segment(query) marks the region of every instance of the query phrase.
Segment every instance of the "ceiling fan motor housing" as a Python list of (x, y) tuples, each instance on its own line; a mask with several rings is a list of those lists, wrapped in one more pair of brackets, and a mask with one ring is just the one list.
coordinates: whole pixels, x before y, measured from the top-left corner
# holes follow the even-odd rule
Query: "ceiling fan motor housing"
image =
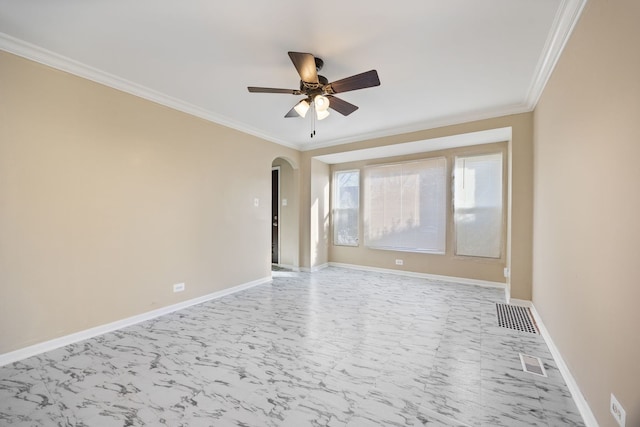
[(306, 82), (300, 79), (300, 90), (307, 94), (311, 96), (318, 94), (322, 94), (324, 86), (328, 85), (328, 79), (324, 76), (318, 74), (318, 83), (312, 82)]

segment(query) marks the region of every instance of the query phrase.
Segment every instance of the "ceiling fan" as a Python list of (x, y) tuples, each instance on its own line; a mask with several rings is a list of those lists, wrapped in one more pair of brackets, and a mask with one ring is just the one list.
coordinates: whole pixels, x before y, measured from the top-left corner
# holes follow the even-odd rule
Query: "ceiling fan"
[(248, 86), (248, 91), (252, 93), (274, 93), (298, 95), (305, 95), (305, 99), (300, 100), (284, 117), (305, 117), (310, 108), (314, 108), (318, 121), (328, 117), (330, 108), (345, 116), (349, 115), (358, 109), (358, 107), (335, 96), (334, 94), (372, 87), (380, 85), (380, 81), (376, 70), (372, 70), (329, 83), (326, 77), (318, 74), (324, 64), (323, 60), (309, 53), (293, 52), (287, 52), (300, 77), (300, 89), (283, 89)]

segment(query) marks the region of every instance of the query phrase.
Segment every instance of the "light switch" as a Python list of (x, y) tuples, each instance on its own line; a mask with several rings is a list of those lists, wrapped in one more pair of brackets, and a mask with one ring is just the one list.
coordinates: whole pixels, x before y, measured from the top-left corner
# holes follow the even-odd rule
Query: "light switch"
[(287, 206), (287, 199), (282, 199), (282, 206)]
[(259, 198), (254, 198), (254, 206), (257, 207), (259, 206)]

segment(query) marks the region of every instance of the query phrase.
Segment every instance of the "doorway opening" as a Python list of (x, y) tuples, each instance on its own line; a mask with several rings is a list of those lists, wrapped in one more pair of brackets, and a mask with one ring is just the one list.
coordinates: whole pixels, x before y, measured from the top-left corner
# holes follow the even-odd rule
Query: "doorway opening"
[(278, 166), (272, 168), (272, 193), (271, 216), (272, 225), (271, 232), (271, 246), (272, 248), (271, 253), (272, 265), (278, 265), (280, 262), (280, 230), (279, 226), (280, 216), (279, 208), (280, 192), (280, 167)]
[(286, 157), (277, 157), (272, 161), (271, 168), (272, 185), (271, 220), (270, 224), (271, 230), (271, 249), (272, 271), (281, 270), (299, 271), (299, 219), (299, 170), (296, 163)]

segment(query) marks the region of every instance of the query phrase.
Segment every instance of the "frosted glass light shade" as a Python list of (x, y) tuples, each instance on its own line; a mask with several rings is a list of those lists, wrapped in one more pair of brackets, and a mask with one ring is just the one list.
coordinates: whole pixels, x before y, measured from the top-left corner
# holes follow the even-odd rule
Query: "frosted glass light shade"
[(330, 114), (328, 110), (316, 110), (316, 115), (318, 120), (322, 120), (329, 116), (329, 114)]
[(300, 116), (304, 118), (306, 115), (310, 107), (309, 103), (305, 100), (301, 100), (294, 108), (294, 109)]
[(317, 95), (316, 97), (315, 95), (314, 101), (315, 107), (317, 111), (326, 111), (329, 107), (329, 99), (326, 97), (321, 95)]

